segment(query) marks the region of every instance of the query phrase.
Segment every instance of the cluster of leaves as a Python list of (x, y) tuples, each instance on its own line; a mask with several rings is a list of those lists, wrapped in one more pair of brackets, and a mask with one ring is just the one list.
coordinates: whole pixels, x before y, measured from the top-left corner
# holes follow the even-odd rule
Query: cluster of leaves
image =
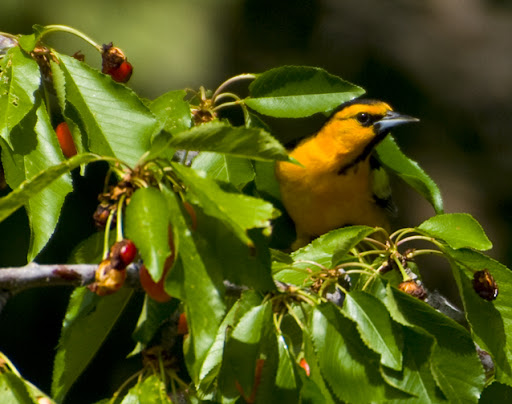
[[(48, 48), (44, 58), (37, 52), (48, 29), (36, 27), (33, 35), (15, 37), (0, 53), (0, 141), (6, 180), (12, 191), (0, 200), (0, 221), (24, 206), (30, 222), (31, 240), (27, 261), (34, 260), (53, 234), (66, 196), (72, 189), (70, 171), (98, 161), (107, 161), (117, 181), (131, 182), (124, 217), (124, 236), (134, 241), (154, 281), (163, 277), (165, 263), (174, 248), (175, 260), (165, 279), (165, 291), (174, 298), (163, 304), (146, 297), (133, 337), (137, 344), (132, 355), (143, 355), (145, 365), (134, 386), (112, 398), (117, 402), (170, 402), (184, 394), (191, 401), (238, 402), (347, 402), (360, 403), (405, 400), (412, 402), (478, 402), (479, 397), (498, 397), (512, 386), (511, 300), (512, 276), (507, 268), (482, 253), (492, 246), (479, 225), (469, 214), (442, 214), (442, 201), (437, 186), (417, 164), (402, 153), (390, 136), (376, 148), (379, 161), (424, 196), (439, 214), (413, 229), (403, 229), (381, 239), (369, 237), (378, 230), (359, 225), (332, 231), (291, 255), (272, 248), (272, 221), (279, 217), (280, 197), (273, 171), (275, 160), (290, 161), (286, 151), (260, 117), (297, 118), (328, 112), (344, 102), (362, 95), (364, 90), (318, 68), (288, 66), (228, 80), (210, 95), (206, 92), (170, 91), (151, 101), (139, 98), (133, 91), (81, 61)], [(55, 359), (52, 398), (60, 403), (106, 338), (135, 291), (125, 286), (112, 295), (100, 297), (81, 287), (72, 294)], [(419, 275), (413, 258), (426, 253), (442, 255), (449, 261), (465, 309), (463, 325), (396, 288), (400, 283)], [(23, 380), (6, 358), (0, 364), (0, 397), (3, 402), (34, 402), (44, 394)], [(71, 131), (79, 155), (64, 159), (48, 114), (50, 94), (54, 92), (60, 112)], [(70, 260), (76, 263), (99, 263), (103, 252), (103, 234), (97, 233), (77, 247)], [(500, 287), (500, 298), (486, 302), (472, 289), (472, 275), (484, 269), (490, 271)], [(217, 117), (227, 107), (241, 107), (246, 125), (236, 126)], [(239, 79), (252, 79), (246, 99), (225, 91), (229, 84)], [(184, 337), (173, 328), (176, 310), (186, 313), (189, 333)], [(495, 371), (484, 372), (474, 343), (491, 355)], [(176, 150), (200, 152), (189, 167), (187, 158), (174, 159)], [(435, 249), (404, 250), (402, 246), (419, 241), (432, 243)], [(197, 216), (197, 226), (192, 226), (183, 202), (191, 204)], [(174, 245), (169, 245), (169, 225)]]

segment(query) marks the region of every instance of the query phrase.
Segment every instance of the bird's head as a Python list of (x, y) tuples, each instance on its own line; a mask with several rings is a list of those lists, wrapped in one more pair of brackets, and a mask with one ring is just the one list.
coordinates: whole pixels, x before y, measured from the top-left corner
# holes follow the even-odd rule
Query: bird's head
[(395, 112), (387, 103), (381, 101), (366, 99), (360, 99), (341, 104), (331, 116), (321, 131), (326, 135), (334, 139), (350, 154), (356, 155), (365, 158), (382, 139), (395, 127), (406, 123), (419, 121), (418, 119)]

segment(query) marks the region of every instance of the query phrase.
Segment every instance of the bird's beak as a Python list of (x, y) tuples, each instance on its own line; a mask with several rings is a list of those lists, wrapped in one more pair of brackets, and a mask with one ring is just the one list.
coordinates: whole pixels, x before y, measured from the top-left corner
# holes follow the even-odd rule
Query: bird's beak
[(403, 124), (414, 122), (418, 122), (419, 119), (392, 111), (388, 111), (383, 118), (378, 121), (374, 122), (374, 128), (376, 129), (377, 133), (382, 134), (387, 133), (393, 128)]

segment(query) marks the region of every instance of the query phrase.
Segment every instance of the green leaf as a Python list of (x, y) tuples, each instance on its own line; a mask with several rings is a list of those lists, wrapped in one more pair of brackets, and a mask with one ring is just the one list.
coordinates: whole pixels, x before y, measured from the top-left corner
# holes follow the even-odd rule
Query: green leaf
[[(431, 370), (431, 360), (430, 360), (434, 339), (423, 333), (416, 332), (404, 326), (403, 330), (405, 338), (403, 357), (403, 371), (397, 371), (383, 366), (381, 370), (383, 376), (388, 383), (414, 396), (405, 401), (409, 404), (422, 404), (447, 402), (437, 385)], [(396, 400), (397, 404), (403, 400)]]
[(153, 115), (132, 90), (125, 86), (113, 81), (110, 76), (105, 75), (72, 57), (59, 54), (60, 66), (64, 74), (66, 82), (66, 101), (71, 104), (80, 112), (82, 121), (87, 133), (90, 151), (98, 154), (117, 157), (131, 166), (135, 165), (144, 152), (149, 149), (150, 139), (159, 124)]
[(189, 130), (180, 132), (172, 137), (169, 142), (170, 146), (179, 149), (199, 151), (206, 151), (224, 153), (240, 157), (247, 157), (252, 159), (273, 160), (280, 160), (287, 161), (289, 158), (285, 148), (274, 138), (267, 132), (259, 128), (234, 127), (225, 122), (219, 121), (214, 121), (193, 127)]
[[(69, 172), (82, 164), (86, 164), (95, 161), (103, 160), (102, 158), (91, 154), (81, 154), (74, 157), (57, 165), (50, 167), (32, 178), (24, 181), (14, 190), (6, 196), (0, 199), (0, 221), (2, 221), (28, 202), (33, 197), (51, 184), (63, 175)], [(4, 158), (4, 154), (1, 159), (5, 162)]]
[(45, 27), (35, 23), (32, 27), (34, 33), (29, 35), (23, 35), (19, 36), (18, 40), (20, 45), (24, 51), (28, 53), (32, 52), (40, 40), (41, 39), (41, 35), (45, 29)]
[(404, 394), (386, 383), (378, 371), (378, 356), (367, 348), (360, 339), (354, 323), (345, 317), (332, 304), (323, 304), (314, 308), (309, 329), (311, 333), (322, 375), (335, 395), (341, 400), (353, 403), (360, 403), (381, 402), (395, 398), (405, 398)]
[[(12, 188), (18, 187), (23, 181), (32, 179), (37, 175), (52, 166), (61, 163), (64, 159), (44, 104), (40, 104), (36, 111), (26, 116), (23, 120), (11, 133), (13, 149), (13, 158), (7, 158), (8, 150), (2, 152), (7, 181)], [(31, 230), (31, 236), (27, 260), (32, 261), (45, 246), (55, 230), (66, 195), (72, 191), (71, 179), (69, 174), (65, 174), (54, 181), (42, 190), (30, 198), (25, 205)]]
[(222, 274), (222, 268), (211, 256), (211, 250), (208, 244), (201, 236), (199, 232), (190, 232), (182, 205), (178, 200), (176, 194), (164, 186), (162, 192), (166, 200), (172, 221), (172, 225), (176, 249), (176, 262), (166, 278), (165, 289), (170, 295), (180, 298), (185, 304), (188, 325), (190, 332), (189, 340), (191, 347), (186, 354), (186, 359), (189, 373), (195, 384), (199, 384), (199, 375), (203, 361), (215, 340), (218, 328), (225, 314), (226, 308), (224, 300), (224, 288)]
[(294, 251), (291, 255), (294, 261), (305, 260), (314, 261), (329, 268), (335, 266), (347, 253), (351, 249), (366, 237), (375, 232), (375, 229), (367, 226), (351, 226), (331, 231), (319, 237), (306, 246)]
[(206, 172), (209, 178), (219, 181), (227, 182), (234, 186), (236, 189), (241, 190), (250, 182), (254, 179), (255, 175), (251, 161), (247, 159), (220, 153), (206, 152), (201, 152), (194, 160), (191, 166), (193, 169)]
[[(305, 358), (309, 365), (310, 369), (310, 375), (308, 378), (302, 368), (298, 372), (302, 380), (307, 379), (308, 383), (304, 383), (300, 393), (304, 403), (318, 404), (320, 403), (333, 404), (338, 402), (333, 395), (333, 392), (328, 388), (327, 383), (322, 374), (318, 359), (312, 339), (307, 333), (304, 333), (304, 352)], [(319, 395), (323, 399), (318, 399)]]
[(0, 372), (0, 402), (3, 404), (27, 404), (32, 403), (37, 404), (37, 400), (33, 397), (31, 395), (24, 380), (20, 378), (11, 372)]
[(109, 296), (100, 297), (85, 288), (78, 288), (72, 294), (63, 325), (54, 364), (52, 387), (52, 395), (58, 402), (62, 401), (72, 385), (81, 374), (94, 356), (111, 330), (132, 295), (132, 289), (123, 288)]
[(273, 200), (277, 201), (281, 201), (281, 196), (279, 184), (276, 177), (275, 172), (275, 162), (261, 161), (253, 161), (255, 176), (255, 183), (257, 190), (262, 196), (271, 198)]
[(326, 72), (322, 68), (297, 66), (283, 66), (258, 75), (249, 87), (250, 97), (243, 100), (249, 107), (260, 113), (271, 116), (286, 118), (296, 118), (309, 116), (321, 112), (327, 112), (346, 102), (364, 94), (363, 89)]
[(261, 344), (263, 336), (266, 330), (272, 326), (272, 311), (270, 301), (253, 308), (246, 312), (234, 329), (226, 344), (219, 383), (219, 386), (224, 397), (232, 398), (237, 397), (239, 393), (235, 385), (236, 381), (241, 386), (246, 396), (250, 396), (253, 388), (256, 362), (261, 359), (260, 357)]
[[(104, 232), (95, 232), (77, 245), (72, 251), (68, 259), (68, 263), (73, 264), (88, 264), (102, 261), (103, 256), (104, 236)], [(109, 246), (115, 242), (116, 234), (112, 231), (109, 235)]]
[(169, 244), (169, 236), (170, 214), (166, 200), (160, 191), (154, 188), (140, 188), (134, 192), (128, 205), (125, 212), (125, 232), (126, 238), (130, 239), (135, 243), (147, 269), (154, 281), (157, 282), (161, 279), (164, 269), (165, 262), (172, 253)]
[(443, 240), (451, 247), (455, 249), (464, 248), (471, 248), (484, 251), (492, 248), (492, 243), (487, 237), (481, 226), (471, 215), (464, 213), (454, 213), (452, 214), (444, 214), (435, 216), (422, 223), (422, 224), (416, 228), (430, 236)]
[(145, 297), (144, 304), (135, 329), (132, 335), (134, 340), (146, 346), (151, 342), (156, 333), (165, 321), (169, 319), (179, 306), (179, 300), (173, 299), (168, 302), (162, 303), (157, 302), (146, 295)]
[(389, 293), (385, 302), (393, 317), (397, 319), (394, 314), (398, 310), (409, 326), (413, 326), (415, 330), (424, 330), (436, 340), (431, 357), (431, 369), (437, 383), (450, 403), (464, 403), (477, 402), (485, 383), (483, 369), (476, 353), (473, 341), (467, 330), (453, 320), (440, 313), (425, 303), (394, 288), (388, 287)]
[[(453, 250), (445, 249), (456, 265), (451, 267), (463, 301), (467, 319), (471, 327), (471, 331), (476, 341), (480, 347), (490, 353), (494, 362), (496, 373), (496, 380), (512, 386), (512, 301), (507, 297), (512, 296), (512, 272), (505, 266), (493, 259), (477, 251), (466, 249)], [(473, 289), (471, 282), (472, 272), (487, 268), (494, 278), (499, 288), (499, 294), (496, 300), (491, 302), (481, 299)]]
[(40, 72), (37, 63), (30, 57), (21, 51), (20, 47), (12, 47), (0, 61), (0, 137), (4, 139), (11, 148), (13, 147), (9, 135), (10, 131), (21, 122), (24, 117), (34, 108), (35, 100), (35, 93), (38, 89), (40, 85)]
[(225, 343), (227, 336), (226, 330), (234, 328), (242, 316), (250, 309), (261, 304), (261, 297), (252, 291), (247, 291), (242, 294), (240, 299), (236, 301), (224, 318), (218, 329), (214, 342), (208, 352), (201, 366), (199, 377), (199, 383), (198, 389), (202, 394), (207, 393), (216, 386), (213, 385), (218, 375), (221, 368)]
[(393, 369), (398, 370), (402, 370), (402, 362), (403, 338), (400, 327), (391, 320), (389, 313), (381, 301), (369, 294), (361, 291), (354, 291), (345, 295), (345, 301), (343, 307), (343, 312), (356, 323), (361, 337), (367, 346), (375, 352), (381, 355), (381, 364)]
[(437, 214), (443, 213), (443, 203), (440, 191), (435, 183), (423, 170), (416, 162), (410, 159), (401, 151), (392, 137), (388, 135), (376, 148), (378, 158), (383, 165), (400, 177), (430, 202)]
[(149, 107), (166, 132), (175, 134), (190, 128), (191, 124), (191, 116), (190, 105), (184, 99), (187, 93), (185, 90), (178, 90), (165, 93), (150, 103)]
[[(277, 337), (278, 350), (279, 354), (279, 359), (275, 383), (276, 389), (281, 390), (279, 395), (283, 402), (297, 402), (298, 396), (298, 384), (296, 378), (294, 362), (288, 346), (283, 335), (278, 334)], [(287, 400), (284, 401), (286, 396)]]
[(137, 384), (129, 390), (127, 394), (122, 400), (121, 404), (172, 404), (171, 400), (167, 395), (165, 383), (156, 375), (150, 375), (141, 382)]
[(207, 215), (212, 216), (223, 221), (228, 228), (246, 245), (253, 246), (253, 241), (247, 236), (247, 229), (262, 228), (267, 231), (271, 231), (271, 220), (279, 214), (270, 203), (248, 196), (237, 193), (231, 193), (222, 190), (217, 183), (210, 179), (202, 177), (194, 170), (175, 163), (173, 166), (187, 188), (187, 200), (200, 206)]
[(79, 113), (77, 111), (72, 104), (66, 103), (66, 78), (60, 64), (52, 61), (50, 63), (52, 74), (53, 87), (56, 93), (57, 98), (61, 111), (70, 131), (78, 153), (82, 153), (87, 152), (88, 148), (84, 141), (80, 128), (78, 124), (81, 120)]
[(276, 289), (271, 273), (271, 263), (267, 240), (258, 229), (249, 230), (248, 234), (253, 244), (249, 246), (241, 241), (224, 222), (214, 217), (205, 215), (202, 209), (196, 206), (195, 210), (197, 217), (198, 226), (194, 233), (198, 233), (204, 241), (208, 243), (208, 255), (210, 260), (215, 260), (217, 267), (221, 268), (222, 278), (238, 285), (245, 285), (255, 290), (266, 292)]

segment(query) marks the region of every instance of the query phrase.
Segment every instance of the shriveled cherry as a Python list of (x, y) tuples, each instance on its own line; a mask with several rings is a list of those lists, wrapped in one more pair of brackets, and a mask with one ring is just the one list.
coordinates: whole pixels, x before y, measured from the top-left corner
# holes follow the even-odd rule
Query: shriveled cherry
[(111, 76), (116, 82), (126, 83), (131, 77), (133, 69), (132, 65), (128, 62), (124, 52), (120, 48), (116, 47), (111, 43), (103, 45), (102, 54), (102, 72)]
[(472, 284), (475, 291), (481, 298), (490, 301), (494, 300), (497, 298), (499, 291), (498, 286), (494, 278), (488, 270), (489, 269), (484, 269), (474, 273)]
[(408, 294), (421, 300), (425, 300), (427, 296), (427, 292), (426, 291), (421, 284), (418, 283), (414, 280), (410, 279), (408, 280), (403, 282), (398, 285), (398, 288), (402, 291)]
[(119, 290), (123, 285), (126, 279), (126, 269), (118, 270), (112, 267), (110, 259), (104, 259), (99, 265), (95, 273), (95, 282), (88, 286), (88, 289), (100, 296), (104, 296), (112, 294)]
[(56, 135), (63, 153), (66, 158), (69, 158), (77, 154), (77, 150), (73, 139), (67, 123), (62, 121), (55, 129)]

